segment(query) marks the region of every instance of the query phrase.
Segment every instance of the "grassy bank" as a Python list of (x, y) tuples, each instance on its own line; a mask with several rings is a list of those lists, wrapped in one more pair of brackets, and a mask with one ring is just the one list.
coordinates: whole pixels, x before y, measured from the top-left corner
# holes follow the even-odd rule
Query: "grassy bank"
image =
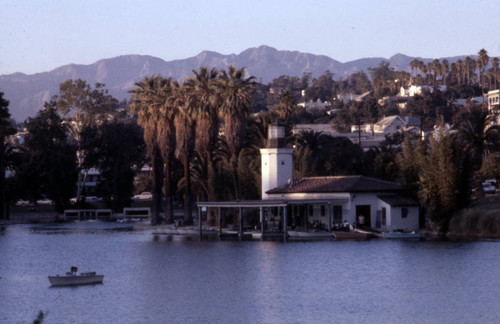
[(500, 238), (500, 195), (492, 195), (477, 200), (470, 208), (463, 211), (455, 216), (450, 220), (449, 231), (449, 236), (454, 237), (483, 238)]

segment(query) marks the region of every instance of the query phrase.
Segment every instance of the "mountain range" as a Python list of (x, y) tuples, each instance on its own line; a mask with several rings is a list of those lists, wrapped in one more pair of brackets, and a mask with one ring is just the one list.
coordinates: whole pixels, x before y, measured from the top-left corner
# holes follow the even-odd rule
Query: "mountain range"
[[(296, 76), (300, 77), (306, 72), (311, 72), (313, 77), (318, 77), (327, 70), (334, 73), (334, 78), (345, 77), (357, 71), (364, 71), (368, 73), (368, 68), (378, 66), (381, 61), (388, 61), (395, 70), (408, 71), (410, 62), (415, 58), (401, 54), (397, 54), (389, 58), (365, 58), (343, 63), (323, 55), (317, 55), (295, 51), (279, 50), (264, 45), (256, 48), (250, 48), (238, 54), (223, 55), (212, 51), (204, 51), (193, 57), (179, 60), (165, 61), (159, 58), (145, 55), (126, 55), (100, 60), (92, 64), (87, 65), (71, 64), (62, 66), (47, 72), (32, 74), (17, 73), (0, 75), (0, 91), (4, 92), (4, 98), (10, 101), (9, 110), (13, 118), (19, 122), (36, 115), (37, 111), (43, 108), (43, 103), (59, 92), (59, 84), (69, 79), (82, 79), (93, 85), (98, 82), (105, 84), (111, 95), (120, 100), (129, 98), (128, 91), (134, 87), (134, 83), (153, 74), (169, 77), (180, 81), (190, 76), (192, 70), (204, 66), (211, 68), (226, 69), (231, 65), (240, 68), (245, 67), (250, 75), (254, 76), (258, 82), (267, 83), (281, 75)], [(465, 56), (446, 57), (451, 63)], [(418, 58), (426, 64), (434, 58)]]

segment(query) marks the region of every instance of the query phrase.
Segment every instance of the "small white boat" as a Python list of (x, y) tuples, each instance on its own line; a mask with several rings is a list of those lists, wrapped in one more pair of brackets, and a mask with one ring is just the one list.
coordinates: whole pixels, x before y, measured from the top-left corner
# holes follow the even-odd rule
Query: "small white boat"
[(104, 275), (96, 275), (96, 272), (84, 272), (77, 275), (71, 274), (67, 275), (47, 276), (52, 286), (76, 285), (99, 284), (103, 282)]
[(419, 240), (421, 239), (421, 235), (419, 233), (411, 232), (385, 232), (384, 234), (384, 238), (389, 239), (411, 240)]

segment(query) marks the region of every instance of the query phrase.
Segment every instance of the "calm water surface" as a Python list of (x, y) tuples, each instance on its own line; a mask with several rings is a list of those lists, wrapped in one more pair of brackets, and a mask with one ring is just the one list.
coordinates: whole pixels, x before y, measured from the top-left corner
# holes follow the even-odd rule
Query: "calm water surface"
[[(500, 319), (500, 242), (406, 242), (374, 240), (361, 242), (354, 241), (274, 242), (248, 241), (204, 241), (175, 237), (154, 237), (149, 231), (134, 231), (107, 223), (75, 223), (51, 225), (11, 225), (0, 237), (0, 323), (31, 323), (40, 310), (48, 313), (44, 323), (498, 323)], [(81, 271), (96, 271), (105, 276), (103, 285), (51, 288), (46, 275), (66, 273), (71, 265), (77, 265)]]

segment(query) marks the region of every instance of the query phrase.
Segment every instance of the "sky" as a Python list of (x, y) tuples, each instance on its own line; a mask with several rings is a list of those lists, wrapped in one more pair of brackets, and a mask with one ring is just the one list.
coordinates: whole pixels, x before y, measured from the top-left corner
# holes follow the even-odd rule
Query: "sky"
[(484, 47), (491, 57), (500, 56), (500, 0), (375, 0), (371, 1), (347, 0), (251, 0), (174, 0), (83, 0), (0, 0), (0, 75), (18, 72), (29, 74), (48, 71), (66, 64), (91, 64), (101, 59), (132, 54), (150, 55), (168, 61), (193, 57), (205, 50), (226, 54), (238, 54), (246, 49), (266, 45), (282, 50), (298, 51), (328, 56), (341, 62), (370, 57), (388, 58), (397, 53), (424, 58), (438, 58), (462, 55), (474, 55)]

